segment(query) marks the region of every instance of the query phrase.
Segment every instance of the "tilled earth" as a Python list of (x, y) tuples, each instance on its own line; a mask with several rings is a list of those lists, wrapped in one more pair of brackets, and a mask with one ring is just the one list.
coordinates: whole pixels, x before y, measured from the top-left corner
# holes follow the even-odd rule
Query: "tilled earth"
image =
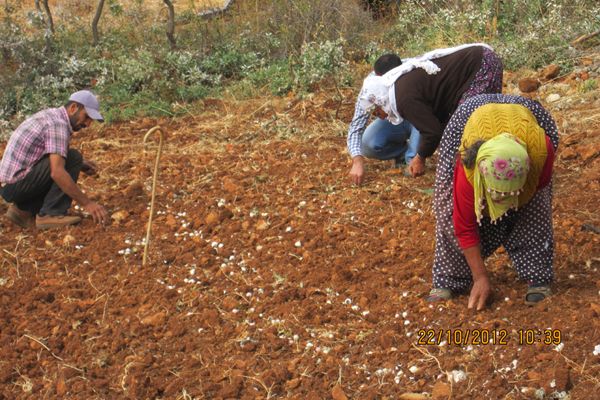
[[(581, 80), (571, 76), (542, 86), (535, 94), (552, 112), (562, 133), (554, 180), (554, 219), (556, 246), (554, 296), (532, 308), (522, 304), (525, 290), (502, 250), (487, 261), (494, 285), (494, 303), (483, 312), (468, 311), (466, 297), (432, 305), (423, 300), (430, 287), (434, 242), (431, 200), (434, 171), (432, 162), (423, 179), (408, 178), (385, 162), (369, 162), (367, 183), (360, 188), (349, 185), (345, 134), (353, 109), (354, 91), (347, 90), (343, 100), (323, 93), (308, 98), (260, 99), (245, 102), (206, 100), (190, 115), (174, 120), (142, 120), (83, 131), (72, 144), (101, 165), (100, 176), (81, 179), (80, 184), (110, 211), (112, 224), (99, 228), (88, 217), (78, 226), (47, 232), (21, 229), (0, 218), (0, 399), (253, 399), (276, 398), (316, 399), (527, 398), (600, 399), (600, 260), (598, 198), (600, 183), (600, 93), (581, 90)], [(142, 266), (156, 144), (151, 140), (145, 153), (141, 140), (147, 130), (159, 123), (167, 133), (159, 173), (148, 265)], [(516, 77), (507, 74), (505, 92), (515, 92)], [(557, 92), (561, 97), (548, 104), (545, 96)]]

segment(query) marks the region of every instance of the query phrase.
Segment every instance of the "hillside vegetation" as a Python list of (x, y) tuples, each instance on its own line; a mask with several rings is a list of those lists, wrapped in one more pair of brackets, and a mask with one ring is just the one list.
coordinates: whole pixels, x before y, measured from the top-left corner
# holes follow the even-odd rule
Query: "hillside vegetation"
[(600, 30), (600, 7), (595, 0), (509, 1), (490, 0), (476, 1), (453, 0), (393, 1), (379, 9), (377, 21), (364, 2), (339, 0), (327, 1), (296, 0), (236, 1), (226, 12), (210, 18), (201, 14), (208, 7), (220, 6), (226, 2), (192, 0), (175, 2), (174, 27), (174, 45), (167, 40), (168, 10), (163, 2), (143, 0), (107, 0), (98, 23), (98, 42), (95, 46), (91, 26), (97, 4), (74, 1), (49, 2), (54, 32), (49, 29), (48, 18), (42, 7), (37, 11), (33, 1), (6, 0), (0, 12), (0, 135), (5, 135), (27, 115), (43, 107), (62, 103), (69, 93), (84, 87), (93, 87), (102, 97), (108, 122), (144, 116), (174, 116), (188, 113), (190, 103), (203, 98), (229, 96), (240, 99), (264, 95), (306, 94), (323, 87), (338, 88), (356, 84), (356, 71), (363, 70), (382, 52), (394, 51), (405, 57), (437, 47), (480, 41), (489, 43), (502, 55), (507, 69), (536, 68), (555, 62), (568, 71), (576, 61), (577, 51), (568, 44), (578, 37)]

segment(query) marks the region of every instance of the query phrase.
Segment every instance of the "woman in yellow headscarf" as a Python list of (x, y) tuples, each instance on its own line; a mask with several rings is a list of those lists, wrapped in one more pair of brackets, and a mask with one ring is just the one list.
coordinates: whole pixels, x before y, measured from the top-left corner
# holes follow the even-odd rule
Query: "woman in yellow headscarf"
[(433, 288), (427, 300), (433, 301), (447, 299), (457, 294), (470, 292), (468, 307), (482, 309), (490, 297), (492, 287), (483, 261), (500, 246), (504, 246), (520, 278), (529, 284), (525, 297), (525, 304), (533, 305), (550, 295), (550, 284), (553, 279), (552, 261), (554, 247), (551, 214), (552, 191), (551, 186), (552, 166), (558, 141), (558, 134), (555, 122), (539, 103), (522, 97), (498, 94), (475, 96), (460, 106), (451, 119), (443, 134), (436, 174), (434, 201), (434, 211), (436, 218), (436, 245), (433, 270)]

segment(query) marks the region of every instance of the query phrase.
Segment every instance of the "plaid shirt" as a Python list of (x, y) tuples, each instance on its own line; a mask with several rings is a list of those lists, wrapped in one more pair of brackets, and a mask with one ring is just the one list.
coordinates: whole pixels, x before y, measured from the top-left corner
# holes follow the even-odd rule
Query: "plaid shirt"
[(0, 182), (9, 184), (14, 183), (24, 178), (33, 166), (46, 154), (58, 154), (66, 159), (72, 130), (67, 112), (64, 107), (43, 110), (27, 119), (14, 131), (9, 140), (0, 164)]
[[(362, 136), (365, 130), (369, 120), (370, 114), (360, 106), (357, 99), (354, 115), (349, 127), (347, 141), (347, 147), (351, 157), (362, 155), (361, 149), (362, 141)], [(368, 76), (375, 75), (373, 71)]]

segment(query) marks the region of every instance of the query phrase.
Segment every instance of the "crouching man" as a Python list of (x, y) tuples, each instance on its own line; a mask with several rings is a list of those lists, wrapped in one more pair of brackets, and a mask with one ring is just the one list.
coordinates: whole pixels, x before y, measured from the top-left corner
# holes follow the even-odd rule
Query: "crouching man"
[(78, 151), (69, 148), (70, 139), (73, 132), (89, 127), (93, 120), (104, 121), (99, 111), (99, 103), (93, 92), (82, 90), (71, 95), (66, 105), (62, 107), (46, 109), (35, 114), (23, 122), (11, 135), (0, 163), (0, 193), (5, 200), (11, 203), (5, 216), (20, 227), (29, 227), (35, 225), (39, 229), (56, 228), (79, 223), (82, 217), (67, 215), (73, 199), (98, 223), (106, 223), (107, 213), (103, 206), (93, 201), (76, 184), (80, 172), (90, 175), (97, 174), (97, 167), (93, 162), (85, 160)]

